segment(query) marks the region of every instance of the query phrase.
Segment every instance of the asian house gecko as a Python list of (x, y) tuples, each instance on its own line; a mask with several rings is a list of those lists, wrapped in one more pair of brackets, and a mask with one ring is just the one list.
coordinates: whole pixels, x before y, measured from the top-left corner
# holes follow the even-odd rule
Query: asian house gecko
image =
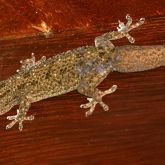
[(143, 24), (145, 19), (141, 18), (138, 22), (132, 25), (132, 18), (128, 15), (126, 15), (127, 23), (125, 24), (119, 21), (119, 26), (116, 31), (109, 32), (95, 38), (95, 46), (84, 46), (56, 55), (51, 58), (42, 57), (37, 63), (33, 54), (31, 59), (21, 61), (22, 65), (15, 75), (12, 76), (6, 80), (0, 82), (0, 115), (7, 113), (14, 105), (19, 105), (16, 116), (8, 116), (7, 119), (12, 121), (6, 126), (6, 130), (12, 127), (17, 123), (19, 124), (19, 130), (23, 130), (23, 120), (34, 120), (34, 115), (28, 116), (26, 115), (32, 103), (48, 98), (64, 94), (74, 90), (76, 90), (80, 93), (87, 96), (88, 103), (80, 105), (81, 108), (89, 108), (85, 115), (88, 116), (92, 114), (97, 104), (100, 104), (104, 111), (108, 111), (109, 107), (102, 101), (102, 97), (113, 92), (117, 89), (117, 85), (113, 85), (110, 89), (103, 91), (99, 90), (97, 87), (107, 76), (111, 71), (126, 72), (131, 72), (142, 71), (155, 68), (161, 66), (165, 66), (165, 45), (153, 46), (123, 46), (115, 47), (110, 40), (116, 40), (125, 37), (127, 37), (130, 43), (134, 43), (134, 38), (128, 32), (138, 27)]

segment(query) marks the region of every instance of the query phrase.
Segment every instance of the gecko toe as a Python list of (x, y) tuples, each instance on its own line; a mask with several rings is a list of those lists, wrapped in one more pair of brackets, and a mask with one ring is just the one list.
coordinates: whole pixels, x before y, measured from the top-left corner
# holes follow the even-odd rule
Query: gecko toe
[(15, 120), (16, 116), (16, 115), (12, 116), (7, 116), (7, 119), (10, 120)]
[(15, 120), (13, 120), (13, 121), (9, 123), (6, 127), (6, 131), (7, 130), (11, 128), (15, 125), (17, 121)]
[(89, 110), (89, 112), (88, 110), (85, 114), (86, 117), (90, 117), (88, 116), (92, 115), (93, 112)]
[(91, 107), (91, 104), (89, 103), (85, 103), (87, 104), (82, 104), (81, 103), (80, 108), (88, 109), (87, 108)]
[(22, 122), (24, 121), (20, 121), (19, 124), (19, 130), (22, 131), (23, 130), (23, 126)]
[(35, 119), (34, 115), (31, 115), (24, 118), (24, 120), (26, 120), (31, 121)]

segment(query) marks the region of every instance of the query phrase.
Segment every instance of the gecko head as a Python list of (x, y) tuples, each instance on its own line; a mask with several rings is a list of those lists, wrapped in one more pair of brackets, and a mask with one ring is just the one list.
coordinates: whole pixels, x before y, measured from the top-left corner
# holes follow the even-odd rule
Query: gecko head
[(9, 111), (15, 104), (16, 106), (16, 100), (14, 94), (13, 95), (11, 91), (8, 87), (8, 85), (6, 81), (1, 81), (0, 84), (0, 115), (2, 115)]

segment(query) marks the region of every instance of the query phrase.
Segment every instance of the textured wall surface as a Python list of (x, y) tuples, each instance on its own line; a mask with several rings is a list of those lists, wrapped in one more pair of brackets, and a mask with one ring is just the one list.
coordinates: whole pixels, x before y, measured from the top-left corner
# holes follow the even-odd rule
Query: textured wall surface
[[(46, 165), (52, 164), (59, 165), (90, 165), (94, 164), (105, 165), (165, 165), (165, 156), (165, 68), (161, 67), (150, 71), (135, 73), (112, 73), (108, 77), (98, 88), (104, 90), (115, 84), (119, 86), (118, 90), (111, 95), (104, 97), (104, 101), (110, 106), (111, 111), (104, 113), (99, 105), (94, 114), (88, 118), (84, 118), (85, 111), (79, 108), (79, 105), (86, 102), (86, 97), (81, 95), (76, 91), (57, 97), (34, 103), (30, 109), (29, 114), (34, 114), (36, 118), (33, 122), (25, 122), (23, 132), (19, 132), (17, 126), (6, 132), (5, 127), (8, 122), (5, 117), (15, 114), (18, 107), (13, 108), (10, 112), (0, 117), (0, 165), (30, 165), (28, 164)], [(135, 21), (141, 17), (146, 17), (146, 23), (140, 28), (130, 33), (135, 37), (137, 45), (150, 45), (165, 44), (165, 0), (158, 0), (154, 1), (146, 0), (62, 0), (9, 0), (11, 1), (0, 0), (0, 80), (6, 79), (16, 71), (20, 66), (19, 61), (30, 57), (32, 52), (35, 53), (37, 59), (44, 55), (50, 57), (58, 53), (83, 45), (92, 44), (95, 37), (116, 28), (118, 19), (124, 21), (126, 13), (129, 13)], [(43, 22), (52, 29), (52, 33), (51, 37), (47, 38), (39, 31), (32, 27), (36, 26), (40, 27)], [(129, 44), (126, 39), (113, 42), (117, 45)]]

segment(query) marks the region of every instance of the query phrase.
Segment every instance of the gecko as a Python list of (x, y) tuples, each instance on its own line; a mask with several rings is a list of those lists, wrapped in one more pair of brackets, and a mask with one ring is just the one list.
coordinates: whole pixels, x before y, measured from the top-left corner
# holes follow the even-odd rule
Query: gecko
[(20, 60), (21, 66), (17, 73), (7, 79), (0, 82), (0, 115), (7, 113), (10, 109), (16, 105), (19, 105), (16, 115), (7, 117), (10, 122), (6, 127), (6, 129), (10, 129), (17, 123), (20, 131), (23, 131), (23, 121), (28, 120), (33, 120), (34, 116), (32, 115), (28, 116), (27, 113), (32, 103), (48, 98), (65, 94), (71, 91), (76, 90), (87, 97), (88, 103), (80, 105), (80, 108), (88, 109), (85, 114), (87, 116), (91, 115), (94, 111), (97, 104), (100, 104), (104, 111), (108, 111), (110, 107), (102, 101), (103, 97), (116, 91), (118, 85), (114, 85), (103, 92), (96, 87), (113, 71), (124, 72), (134, 72), (147, 70), (162, 66), (165, 66), (165, 45), (145, 46), (133, 46), (129, 45), (123, 46), (116, 46), (110, 41), (119, 39), (126, 37), (130, 43), (134, 43), (135, 39), (129, 34), (130, 31), (144, 24), (145, 18), (141, 18), (135, 23), (133, 23), (131, 16), (127, 14), (126, 17), (127, 22), (125, 23), (120, 21), (116, 31), (107, 32), (95, 38), (93, 45), (79, 47), (56, 55), (48, 59), (44, 56), (37, 62), (33, 53), (31, 58), (21, 61)]

